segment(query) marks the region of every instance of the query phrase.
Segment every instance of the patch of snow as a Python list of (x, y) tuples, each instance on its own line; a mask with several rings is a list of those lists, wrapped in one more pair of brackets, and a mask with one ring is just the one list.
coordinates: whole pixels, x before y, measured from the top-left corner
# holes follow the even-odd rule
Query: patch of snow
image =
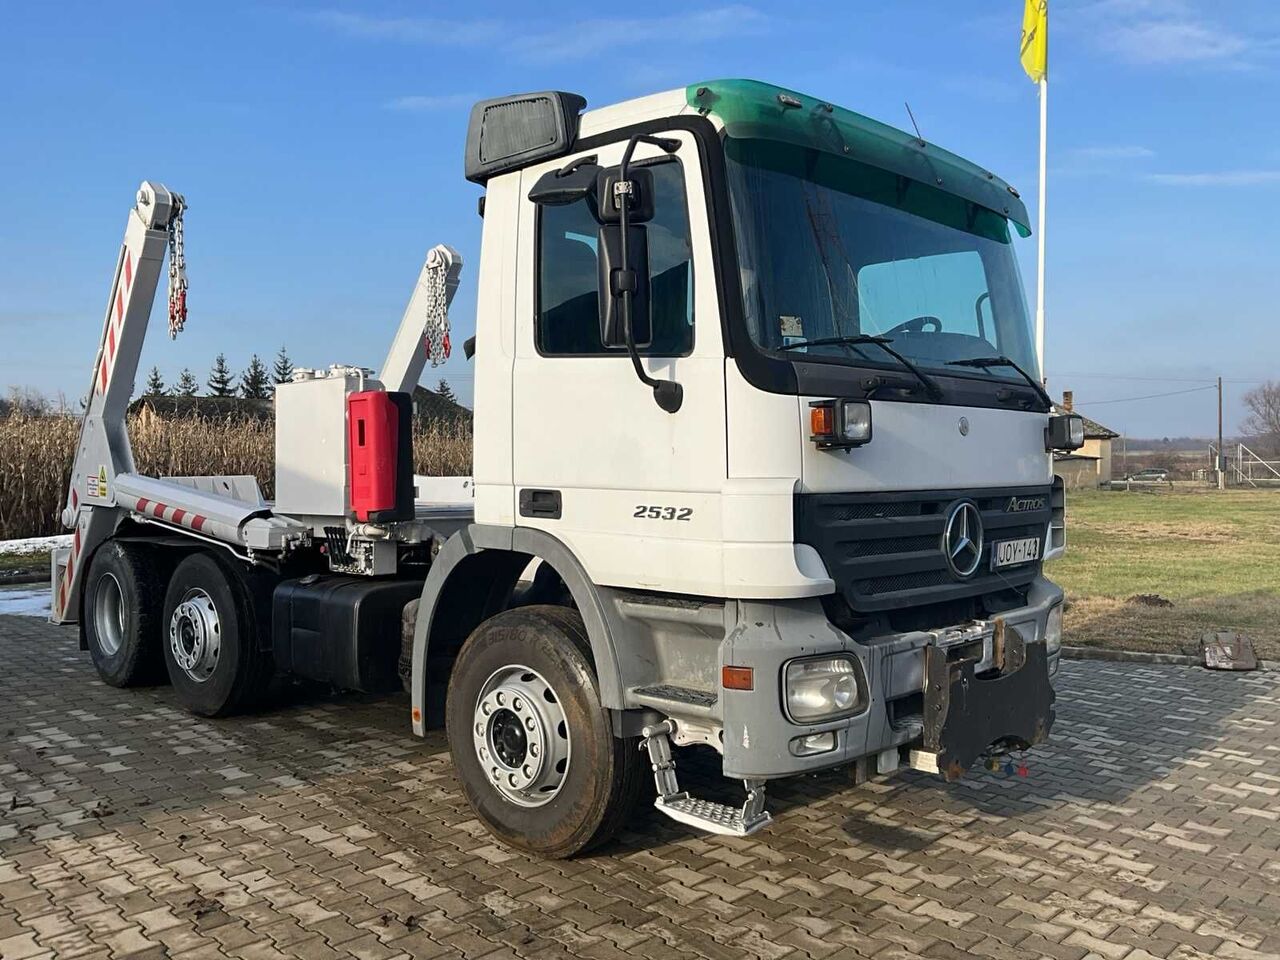
[(24, 538), (0, 541), (0, 554), (15, 554), (22, 555), (47, 552), (59, 547), (70, 547), (72, 540), (72, 534), (44, 537)]
[(34, 585), (28, 586), (0, 588), (0, 615), (15, 615), (47, 618), (51, 611), (51, 595), (48, 585)]

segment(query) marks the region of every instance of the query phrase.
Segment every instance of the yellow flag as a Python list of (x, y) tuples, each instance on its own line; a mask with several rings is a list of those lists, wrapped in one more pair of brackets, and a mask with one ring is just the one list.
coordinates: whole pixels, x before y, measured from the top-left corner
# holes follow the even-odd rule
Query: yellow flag
[(1022, 27), (1020, 57), (1023, 68), (1034, 83), (1039, 82), (1047, 75), (1047, 45), (1048, 27), (1047, 14), (1048, 0), (1025, 0), (1024, 18)]

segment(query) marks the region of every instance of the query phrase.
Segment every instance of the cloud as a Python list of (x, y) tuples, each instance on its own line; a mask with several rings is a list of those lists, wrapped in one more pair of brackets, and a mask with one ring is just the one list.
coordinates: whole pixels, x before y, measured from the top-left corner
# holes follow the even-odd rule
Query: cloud
[(1148, 175), (1146, 179), (1153, 183), (1170, 186), (1205, 187), (1230, 187), (1262, 185), (1280, 183), (1280, 169), (1257, 169), (1247, 170), (1183, 173), (1156, 173)]
[(1140, 66), (1198, 65), (1242, 69), (1254, 69), (1259, 58), (1276, 49), (1276, 38), (1266, 36), (1262, 31), (1238, 32), (1200, 14), (1196, 6), (1186, 0), (1096, 0), (1091, 3), (1065, 11), (1062, 16), (1063, 27), (1076, 35), (1088, 37), (1099, 49), (1124, 62)]
[(454, 94), (428, 95), (409, 95), (397, 97), (384, 104), (385, 109), (414, 112), (427, 112), (469, 107), (479, 100), (480, 96), (470, 93), (456, 93)]
[(706, 43), (766, 31), (770, 18), (752, 7), (732, 4), (676, 16), (645, 18), (598, 18), (562, 23), (554, 30), (489, 19), (460, 20), (426, 17), (381, 17), (331, 10), (312, 13), (310, 19), (336, 32), (356, 38), (449, 47), (477, 48), (486, 47), (532, 62), (559, 62), (582, 59), (604, 54), (624, 43), (628, 51), (640, 44), (688, 45)]
[(1101, 161), (1143, 159), (1155, 156), (1155, 152), (1147, 147), (1136, 145), (1096, 145), (1074, 148), (1068, 152), (1076, 159)]
[(764, 31), (769, 19), (757, 10), (746, 6), (730, 5), (683, 15), (642, 19), (592, 19), (567, 25), (563, 30), (524, 33), (512, 41), (511, 49), (533, 61), (561, 61), (587, 58), (610, 50), (625, 41), (624, 49), (634, 49), (634, 45), (650, 43), (669, 45), (706, 43)]
[(1237, 60), (1254, 49), (1254, 41), (1212, 24), (1188, 20), (1172, 19), (1140, 21), (1129, 25), (1116, 27), (1099, 38), (1104, 47), (1124, 60), (1137, 64), (1172, 64)]
[(390, 18), (328, 10), (311, 13), (311, 19), (336, 31), (353, 37), (444, 46), (477, 46), (500, 40), (504, 33), (502, 22), (492, 20), (449, 20), (437, 18)]

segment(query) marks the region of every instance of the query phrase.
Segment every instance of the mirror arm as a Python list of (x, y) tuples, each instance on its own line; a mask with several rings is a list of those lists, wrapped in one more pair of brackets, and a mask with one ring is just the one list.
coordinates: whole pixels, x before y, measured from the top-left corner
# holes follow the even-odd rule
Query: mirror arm
[(680, 409), (683, 399), (683, 388), (679, 382), (658, 380), (649, 376), (643, 367), (635, 341), (632, 322), (632, 296), (637, 280), (629, 267), (630, 185), (628, 174), (634, 150), (640, 142), (651, 143), (670, 153), (679, 148), (679, 141), (636, 134), (629, 141), (620, 164), (618, 181), (614, 184), (615, 197), (619, 199), (620, 257), (627, 275), (619, 285), (625, 344), (636, 374), (641, 382), (652, 388), (655, 401), (665, 412), (674, 413)]

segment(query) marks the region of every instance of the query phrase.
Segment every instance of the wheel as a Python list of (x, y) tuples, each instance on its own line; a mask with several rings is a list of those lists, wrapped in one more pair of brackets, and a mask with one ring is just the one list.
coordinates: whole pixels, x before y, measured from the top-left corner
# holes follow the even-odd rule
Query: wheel
[(100, 677), (111, 686), (122, 687), (161, 682), (164, 677), (161, 652), (161, 635), (163, 583), (156, 570), (151, 551), (139, 545), (116, 541), (109, 541), (95, 552), (84, 587), (82, 622), (89, 652)]
[(228, 715), (257, 705), (271, 677), (273, 664), (270, 654), (260, 649), (258, 620), (243, 579), (212, 554), (201, 552), (188, 555), (173, 572), (164, 601), (164, 658), (168, 673), (180, 701), (191, 712), (208, 718)]
[(510, 846), (545, 857), (567, 858), (608, 840), (626, 820), (642, 787), (643, 768), (636, 738), (615, 739), (609, 714), (602, 706), (585, 627), (578, 611), (556, 606), (529, 606), (506, 611), (480, 624), (463, 645), (450, 676), (446, 708), (446, 726), (454, 764), (471, 807), (494, 835)]

